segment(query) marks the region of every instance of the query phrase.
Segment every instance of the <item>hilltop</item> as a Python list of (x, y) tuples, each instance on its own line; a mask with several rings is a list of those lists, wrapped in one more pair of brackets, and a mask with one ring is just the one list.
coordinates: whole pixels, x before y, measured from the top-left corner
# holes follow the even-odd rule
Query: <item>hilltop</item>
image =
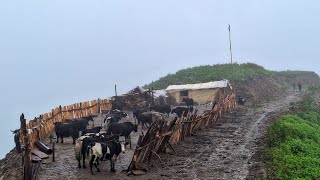
[(280, 71), (280, 72), (268, 70), (261, 66), (253, 63), (249, 63), (237, 64), (238, 63), (230, 65), (230, 64), (205, 65), (194, 67), (180, 70), (173, 74), (169, 74), (154, 81), (144, 86), (146, 88), (163, 89), (170, 85), (175, 84), (186, 84), (201, 83), (210, 81), (214, 81), (223, 79), (227, 79), (233, 81), (244, 81), (256, 75), (262, 75), (272, 77), (295, 78), (306, 75), (319, 76), (315, 73), (310, 71)]
[(200, 83), (225, 79), (230, 80), (235, 87), (237, 95), (245, 97), (252, 103), (263, 100), (268, 100), (277, 97), (293, 88), (291, 84), (301, 81), (304, 87), (312, 85), (320, 85), (320, 78), (316, 73), (309, 71), (270, 71), (259, 65), (251, 63), (237, 64), (231, 64), (204, 65), (180, 70), (173, 74), (169, 74), (144, 86), (145, 88), (164, 89), (168, 86), (174, 84), (185, 84)]

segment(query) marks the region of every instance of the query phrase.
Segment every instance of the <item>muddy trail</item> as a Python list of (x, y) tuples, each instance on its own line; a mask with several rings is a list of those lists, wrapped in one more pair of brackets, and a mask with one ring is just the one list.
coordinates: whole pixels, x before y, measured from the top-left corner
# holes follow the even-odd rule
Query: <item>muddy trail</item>
[[(155, 158), (148, 164), (148, 171), (146, 175), (138, 176), (127, 176), (126, 170), (131, 160), (134, 148), (126, 150), (125, 154), (120, 155), (116, 165), (117, 173), (110, 172), (110, 162), (103, 162), (100, 166), (101, 172), (91, 176), (89, 168), (85, 169), (78, 169), (74, 155), (74, 151), (71, 139), (67, 139), (65, 144), (57, 144), (56, 162), (51, 162), (51, 159), (44, 161), (40, 169), (37, 179), (135, 179), (247, 179), (256, 179), (265, 175), (265, 171), (262, 163), (257, 160), (255, 156), (258, 150), (258, 142), (263, 136), (268, 126), (273, 118), (287, 111), (290, 103), (301, 99), (303, 93), (295, 92), (288, 95), (266, 103), (262, 104), (257, 107), (250, 106), (246, 107), (239, 107), (230, 112), (226, 113), (218, 122), (207, 129), (200, 131), (194, 136), (187, 138), (180, 144), (174, 147), (177, 154), (161, 154), (161, 161)], [(134, 133), (132, 137), (133, 147), (135, 147), (139, 133)], [(99, 115), (95, 120), (96, 127), (101, 123), (103, 116)], [(130, 117), (123, 121), (133, 121), (131, 113)], [(139, 132), (147, 130), (139, 127)]]
[(291, 102), (300, 100), (303, 94), (298, 92), (294, 92), (286, 96), (278, 98), (276, 100), (265, 103), (258, 107), (239, 107), (230, 112), (225, 114), (219, 121), (219, 122), (189, 138), (185, 139), (181, 144), (175, 147), (177, 155), (170, 155), (166, 154), (162, 156), (163, 164), (155, 161), (149, 166), (160, 167), (161, 168), (152, 168), (144, 178), (147, 179), (263, 179), (265, 172), (263, 165), (255, 158), (258, 148), (258, 143), (265, 133), (267, 128), (275, 117), (287, 112)]

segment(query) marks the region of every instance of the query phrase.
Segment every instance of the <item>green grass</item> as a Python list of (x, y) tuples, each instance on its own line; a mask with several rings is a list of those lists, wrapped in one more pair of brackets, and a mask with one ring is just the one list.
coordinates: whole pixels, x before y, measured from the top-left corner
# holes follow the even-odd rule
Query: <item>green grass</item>
[(265, 154), (267, 164), (269, 165), (273, 173), (272, 178), (285, 179), (307, 179), (320, 178), (320, 109), (314, 105), (312, 101), (312, 95), (317, 89), (311, 91), (305, 96), (301, 102), (296, 103), (292, 103), (290, 108), (291, 114), (281, 116), (272, 124), (268, 130), (267, 137), (267, 148)]
[(162, 89), (166, 88), (170, 85), (175, 84), (189, 84), (200, 83), (225, 79), (231, 80), (240, 81), (246, 80), (256, 74), (262, 74), (271, 76), (276, 75), (280, 75), (288, 77), (295, 77), (301, 75), (305, 73), (305, 71), (287, 71), (279, 72), (266, 70), (265, 68), (256, 64), (250, 63), (239, 64), (235, 63), (236, 64), (227, 64), (207, 65), (199, 66), (180, 70), (173, 74), (169, 74), (166, 76), (162, 77), (158, 80), (154, 81), (151, 83), (144, 86), (144, 88), (150, 88), (152, 87), (156, 89)]

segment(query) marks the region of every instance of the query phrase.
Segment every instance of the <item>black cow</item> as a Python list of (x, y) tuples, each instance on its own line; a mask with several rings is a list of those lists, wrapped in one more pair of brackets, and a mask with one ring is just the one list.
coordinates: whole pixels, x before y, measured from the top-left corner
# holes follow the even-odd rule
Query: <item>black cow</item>
[(177, 107), (173, 109), (172, 108), (171, 114), (175, 113), (178, 117), (181, 117), (183, 113), (184, 118), (185, 116), (186, 118), (189, 110), (189, 109), (185, 107)]
[(193, 111), (193, 108), (194, 102), (192, 98), (185, 98), (187, 97), (183, 98), (182, 102), (185, 102), (187, 106), (187, 107), (190, 111), (192, 109)]
[(116, 100), (112, 101), (112, 110), (118, 109), (119, 110), (123, 110), (125, 106), (125, 102), (124, 104), (123, 100), (119, 99), (114, 99)]
[(133, 111), (133, 117), (136, 117), (141, 114), (147, 111), (147, 109), (141, 108), (134, 108)]
[(154, 110), (154, 111), (166, 114), (169, 116), (169, 115), (171, 111), (171, 107), (168, 105), (156, 105), (152, 107), (150, 107), (150, 110)]
[(92, 116), (87, 116), (89, 117), (82, 117), (78, 119), (75, 120), (77, 126), (80, 132), (81, 131), (82, 131), (86, 129), (89, 121), (93, 121), (93, 120)]
[(68, 123), (75, 123), (75, 126), (76, 124), (78, 130), (80, 131), (84, 131), (87, 127), (89, 123), (89, 121), (94, 121), (92, 116), (86, 116), (88, 117), (83, 117), (76, 119), (70, 119), (65, 122)]
[(20, 136), (20, 132), (19, 134), (20, 129), (18, 129), (14, 131), (11, 132), (14, 134), (14, 141), (16, 146), (15, 147), (18, 153), (21, 153), (21, 149)]
[(78, 124), (77, 126), (76, 122), (72, 121), (73, 122), (64, 123), (60, 122), (56, 122), (54, 123), (55, 127), (55, 131), (57, 138), (57, 144), (60, 137), (61, 139), (61, 143), (63, 143), (63, 137), (70, 137), (70, 135), (73, 139), (73, 144), (75, 144), (75, 140), (79, 137), (79, 133)]
[(138, 124), (140, 124), (141, 122), (142, 128), (146, 126), (147, 128), (147, 124), (151, 125), (153, 121), (152, 114), (151, 112), (145, 112), (141, 114), (140, 114), (136, 117), (138, 121)]
[(93, 171), (92, 168), (94, 164), (98, 172), (100, 172), (100, 170), (98, 167), (98, 161), (99, 159), (106, 160), (110, 160), (111, 171), (116, 173), (115, 166), (115, 162), (120, 153), (125, 151), (124, 144), (124, 142), (119, 142), (119, 137), (117, 136), (118, 138), (111, 139), (113, 140), (106, 142), (93, 142), (88, 145), (87, 150), (87, 156), (89, 156), (89, 158), (90, 170), (93, 175)]
[(112, 134), (116, 135), (123, 136), (125, 137), (126, 141), (130, 143), (130, 150), (132, 147), (131, 142), (131, 138), (129, 138), (130, 135), (132, 131), (137, 132), (138, 126), (139, 125), (134, 125), (133, 123), (129, 122), (124, 122), (122, 123), (116, 123), (110, 124), (108, 130), (107, 129), (107, 134)]
[(86, 129), (82, 131), (82, 135), (81, 133), (82, 136), (88, 133), (92, 133), (96, 134), (94, 133), (99, 133), (102, 128), (103, 127), (95, 127), (91, 129)]

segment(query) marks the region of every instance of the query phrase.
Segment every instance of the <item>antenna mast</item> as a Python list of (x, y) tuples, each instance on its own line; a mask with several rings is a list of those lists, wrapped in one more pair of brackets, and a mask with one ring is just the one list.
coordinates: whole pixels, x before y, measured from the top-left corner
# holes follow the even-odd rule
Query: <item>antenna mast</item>
[(232, 52), (231, 39), (231, 28), (230, 23), (228, 28), (229, 32), (229, 36), (230, 48), (231, 64), (233, 63), (233, 58), (232, 60), (233, 56), (232, 58)]

